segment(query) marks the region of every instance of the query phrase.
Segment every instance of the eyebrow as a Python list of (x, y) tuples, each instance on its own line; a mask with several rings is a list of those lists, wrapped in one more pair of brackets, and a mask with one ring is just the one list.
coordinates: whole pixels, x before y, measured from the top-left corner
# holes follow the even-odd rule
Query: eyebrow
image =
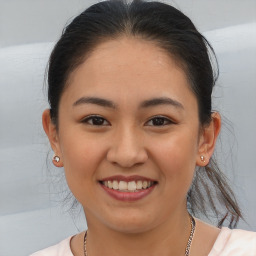
[[(161, 97), (159, 98), (155, 98), (143, 101), (140, 105), (139, 108), (146, 108), (161, 105), (171, 105), (177, 108), (185, 109), (184, 108), (184, 106), (179, 102), (173, 99), (166, 97)], [(83, 104), (94, 104), (99, 106), (106, 107), (114, 109), (117, 109), (117, 105), (115, 104), (111, 101), (106, 99), (95, 97), (82, 97), (73, 103), (73, 106), (77, 106)]]
[(159, 98), (155, 98), (144, 101), (140, 104), (140, 108), (146, 108), (154, 106), (163, 105), (171, 105), (178, 108), (184, 109), (184, 106), (179, 102), (173, 99), (166, 97), (161, 97)]
[(95, 97), (94, 97), (81, 97), (81, 98), (77, 100), (77, 101), (73, 103), (73, 106), (77, 106), (83, 104), (92, 104), (99, 105), (99, 106), (111, 108), (116, 109), (116, 105), (111, 101), (101, 98)]

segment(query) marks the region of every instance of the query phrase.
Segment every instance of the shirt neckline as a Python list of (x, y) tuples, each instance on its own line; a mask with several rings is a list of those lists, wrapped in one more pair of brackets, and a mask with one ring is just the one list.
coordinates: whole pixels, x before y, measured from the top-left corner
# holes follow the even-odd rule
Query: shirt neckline
[[(226, 227), (222, 227), (219, 234), (218, 235), (210, 252), (209, 252), (208, 256), (214, 256), (214, 253), (219, 252), (223, 249), (227, 241), (227, 239), (223, 240), (223, 236), (227, 236), (230, 232), (230, 229)], [(71, 236), (66, 239), (68, 243), (67, 244), (67, 251), (69, 255), (66, 256), (74, 256), (71, 249), (71, 239), (76, 235), (72, 235), (74, 236)]]
[[(228, 241), (228, 236), (229, 236), (231, 231), (230, 229), (226, 227), (222, 227), (220, 232), (217, 237), (211, 250), (208, 255), (209, 256), (213, 256), (222, 251)], [(225, 238), (227, 239), (222, 239)]]

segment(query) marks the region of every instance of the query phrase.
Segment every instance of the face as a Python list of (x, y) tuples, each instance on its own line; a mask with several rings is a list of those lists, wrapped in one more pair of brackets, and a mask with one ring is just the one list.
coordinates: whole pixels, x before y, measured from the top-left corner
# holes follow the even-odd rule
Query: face
[(61, 163), (64, 167), (67, 182), (74, 195), (84, 208), (88, 224), (103, 226), (124, 232), (141, 232), (165, 223), (174, 216), (184, 214), (186, 210), (186, 195), (192, 181), (194, 170), (199, 161), (202, 141), (198, 116), (198, 107), (197, 102), (184, 72), (171, 57), (152, 43), (130, 38), (121, 38), (117, 40), (105, 42), (98, 46), (86, 61), (71, 74), (68, 86), (63, 93), (59, 107), (59, 128), (51, 142), (54, 150), (61, 158)]

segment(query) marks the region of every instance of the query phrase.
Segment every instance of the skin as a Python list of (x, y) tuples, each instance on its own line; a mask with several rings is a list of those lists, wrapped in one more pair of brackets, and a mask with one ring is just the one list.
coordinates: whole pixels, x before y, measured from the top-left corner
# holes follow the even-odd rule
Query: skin
[[(59, 108), (58, 131), (51, 121), (48, 109), (43, 112), (43, 126), (55, 153), (62, 160), (55, 166), (64, 167), (67, 182), (71, 191), (84, 208), (88, 226), (87, 250), (90, 256), (99, 255), (183, 255), (190, 232), (190, 221), (186, 206), (186, 195), (191, 184), (196, 166), (202, 166), (207, 164), (212, 154), (220, 128), (220, 115), (214, 112), (211, 124), (202, 127), (199, 122), (197, 100), (191, 89), (185, 73), (178, 65), (176, 61), (152, 43), (138, 39), (123, 37), (118, 39), (105, 42), (99, 45), (85, 61), (70, 75), (68, 85), (61, 97)], [(114, 175), (140, 175), (157, 181), (157, 185), (149, 195), (135, 202), (125, 202), (114, 199), (107, 194), (98, 183), (99, 180)], [(218, 229), (197, 220), (197, 226), (190, 255), (197, 256), (208, 254), (219, 232)], [(102, 106), (92, 103), (82, 103), (74, 105), (81, 97), (96, 97), (111, 101), (116, 108)], [(83, 232), (71, 239), (71, 249), (75, 256), (83, 255)], [(141, 107), (142, 102), (161, 97), (170, 98), (179, 104), (158, 104), (153, 106)], [(85, 119), (92, 114), (101, 116), (102, 125), (95, 125), (94, 121)], [(161, 125), (156, 125), (155, 116), (160, 116)], [(203, 154), (205, 162), (200, 159)]]

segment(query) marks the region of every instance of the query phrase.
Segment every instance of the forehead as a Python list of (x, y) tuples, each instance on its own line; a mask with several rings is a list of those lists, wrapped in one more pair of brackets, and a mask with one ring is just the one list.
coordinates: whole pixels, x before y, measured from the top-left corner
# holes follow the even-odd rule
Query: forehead
[(172, 63), (172, 59), (168, 56), (166, 52), (159, 47), (157, 47), (155, 43), (137, 38), (121, 37), (114, 40), (107, 41), (99, 45), (95, 48), (90, 56), (86, 61), (90, 60), (90, 64), (97, 62), (104, 60), (103, 66), (109, 62), (111, 64), (116, 63), (117, 65), (126, 66), (130, 64), (136, 64), (140, 65), (142, 64), (152, 68), (160, 68), (164, 66)]
[[(180, 69), (177, 61), (165, 50), (157, 46), (154, 42), (132, 37), (121, 37), (114, 40), (110, 40), (102, 43), (95, 47), (93, 51), (89, 55), (83, 64), (80, 68), (89, 68), (98, 72), (101, 71), (100, 73), (109, 72), (117, 68), (124, 71), (128, 71), (135, 72), (135, 74), (142, 74), (148, 71), (153, 71), (158, 72), (165, 71), (173, 69)], [(178, 70), (181, 71), (183, 74), (183, 70)]]
[(134, 101), (142, 97), (148, 98), (157, 96), (162, 97), (169, 96), (165, 94), (175, 94), (177, 99), (183, 96), (195, 97), (191, 92), (190, 87), (186, 74), (174, 58), (164, 50), (159, 47), (154, 43), (142, 39), (122, 37), (122, 38), (107, 41), (97, 46), (83, 63), (71, 74), (67, 91), (70, 97), (74, 98), (84, 93), (102, 95), (105, 97), (112, 97), (116, 96), (116, 100), (124, 99), (132, 95)]

